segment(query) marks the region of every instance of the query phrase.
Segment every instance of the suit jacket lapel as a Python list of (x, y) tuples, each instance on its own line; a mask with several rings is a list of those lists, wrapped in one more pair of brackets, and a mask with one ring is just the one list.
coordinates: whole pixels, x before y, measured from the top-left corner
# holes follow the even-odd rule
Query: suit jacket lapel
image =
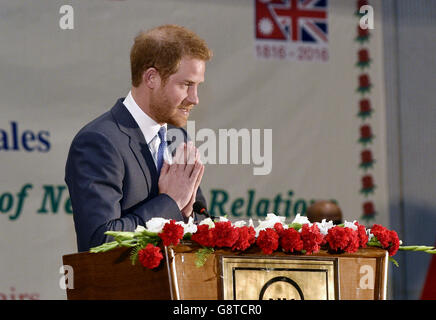
[(134, 154), (142, 170), (147, 182), (149, 195), (150, 194), (158, 195), (158, 179), (157, 172), (152, 155), (141, 131), (138, 125), (123, 103), (123, 98), (120, 98), (114, 106), (111, 111), (121, 131), (130, 137), (129, 146)]

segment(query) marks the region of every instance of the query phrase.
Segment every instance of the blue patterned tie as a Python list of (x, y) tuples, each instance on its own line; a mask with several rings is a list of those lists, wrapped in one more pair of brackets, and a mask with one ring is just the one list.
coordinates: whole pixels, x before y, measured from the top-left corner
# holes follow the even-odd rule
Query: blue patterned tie
[(165, 149), (167, 148), (166, 133), (166, 129), (163, 125), (159, 130), (158, 134), (160, 139), (160, 144), (158, 149), (157, 160), (157, 169), (158, 175), (160, 175), (161, 169), (164, 161), (164, 157)]

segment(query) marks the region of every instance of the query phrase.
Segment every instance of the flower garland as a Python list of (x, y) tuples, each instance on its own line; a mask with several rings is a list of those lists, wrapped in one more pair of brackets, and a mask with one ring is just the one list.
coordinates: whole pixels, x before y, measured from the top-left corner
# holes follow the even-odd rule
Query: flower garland
[(355, 65), (359, 70), (357, 79), (358, 85), (356, 90), (360, 95), (359, 101), (357, 101), (357, 105), (358, 111), (357, 116), (361, 119), (361, 123), (359, 127), (360, 135), (358, 141), (361, 145), (359, 168), (363, 169), (360, 180), (361, 186), (360, 192), (364, 197), (362, 204), (362, 214), (361, 219), (363, 219), (368, 223), (375, 220), (377, 213), (374, 200), (375, 191), (377, 187), (374, 175), (376, 150), (370, 146), (375, 142), (374, 128), (370, 121), (372, 114), (376, 111), (377, 105), (374, 106), (371, 96), (371, 90), (374, 86), (370, 79), (371, 71), (371, 48), (370, 44), (371, 36), (370, 29), (363, 29), (359, 23), (364, 13), (359, 12), (362, 7), (369, 4), (367, 0), (356, 0), (356, 9), (354, 14), (358, 18), (357, 35), (354, 40), (360, 44), (357, 48), (357, 61)]
[(90, 249), (91, 253), (105, 252), (120, 247), (133, 247), (131, 254), (132, 265), (138, 260), (144, 267), (151, 269), (157, 268), (161, 263), (163, 256), (160, 246), (161, 242), (164, 246), (177, 245), (183, 240), (190, 240), (197, 243), (203, 247), (197, 252), (196, 266), (202, 266), (206, 262), (207, 256), (214, 252), (214, 248), (230, 248), (234, 251), (245, 251), (253, 245), (258, 246), (264, 255), (270, 255), (274, 252), (280, 250), (287, 253), (302, 254), (312, 254), (324, 249), (333, 254), (344, 253), (355, 253), (359, 248), (378, 247), (387, 250), (391, 261), (398, 265), (392, 257), (400, 250), (411, 251), (420, 251), (436, 255), (436, 248), (428, 246), (401, 246), (401, 242), (396, 232), (377, 224), (369, 229), (355, 221), (337, 225), (324, 219), (321, 223), (310, 223), (307, 217), (298, 214), (290, 225), (285, 223), (285, 218), (269, 213), (264, 221), (260, 221), (256, 228), (251, 218), (249, 222), (241, 221), (233, 223), (222, 216), (218, 221), (213, 221), (209, 218), (201, 221), (199, 225), (194, 224), (192, 217), (187, 223), (161, 218), (153, 218), (146, 223), (146, 227), (138, 226), (134, 232), (116, 231), (108, 231), (104, 234), (114, 237), (115, 240)]

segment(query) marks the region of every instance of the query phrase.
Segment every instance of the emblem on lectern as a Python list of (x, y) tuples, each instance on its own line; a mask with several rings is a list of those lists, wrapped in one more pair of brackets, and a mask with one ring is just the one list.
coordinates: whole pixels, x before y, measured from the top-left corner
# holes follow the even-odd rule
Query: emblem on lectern
[(265, 256), (255, 257), (246, 257), (225, 256), (221, 257), (222, 295), (222, 299), (237, 300), (328, 300), (337, 299), (339, 295), (338, 284), (338, 269), (337, 258), (311, 257), (277, 257), (265, 258)]
[(287, 277), (280, 276), (271, 279), (261, 288), (259, 296), (259, 300), (274, 300), (278, 299), (283, 300), (304, 300), (304, 295), (301, 289), (297, 283), (293, 280)]

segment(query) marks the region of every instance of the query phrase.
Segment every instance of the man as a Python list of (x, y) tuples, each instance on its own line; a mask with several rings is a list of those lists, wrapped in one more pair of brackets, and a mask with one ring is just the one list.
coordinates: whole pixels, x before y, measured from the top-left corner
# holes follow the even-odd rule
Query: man
[[(197, 200), (205, 201), (199, 186), (204, 170), (198, 152), (191, 142), (187, 142), (187, 132), (180, 127), (185, 126), (191, 109), (199, 103), (197, 91), (199, 84), (204, 81), (205, 65), (212, 55), (205, 42), (192, 32), (182, 27), (173, 25), (164, 25), (139, 34), (136, 38), (130, 54), (131, 65), (132, 87), (126, 98), (119, 99), (112, 109), (82, 128), (73, 140), (67, 160), (65, 180), (68, 186), (72, 203), (74, 220), (77, 237), (78, 251), (88, 251), (90, 248), (112, 240), (103, 233), (109, 230), (133, 231), (138, 225), (143, 225), (154, 216), (186, 221), (193, 215), (193, 203)], [(183, 141), (177, 140), (167, 142), (166, 132), (174, 137), (181, 136)], [(177, 147), (173, 160), (169, 146), (173, 150)]]

